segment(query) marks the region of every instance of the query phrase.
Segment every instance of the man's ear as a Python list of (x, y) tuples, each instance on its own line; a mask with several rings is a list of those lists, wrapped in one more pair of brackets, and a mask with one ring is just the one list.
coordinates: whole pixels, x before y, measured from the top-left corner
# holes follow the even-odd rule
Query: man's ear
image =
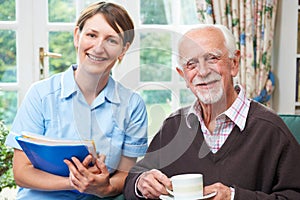
[(176, 66), (176, 70), (181, 77), (184, 78), (184, 74), (181, 68), (177, 67)]
[(239, 70), (240, 58), (240, 52), (241, 51), (237, 50), (235, 51), (235, 55), (233, 59), (233, 64), (231, 68), (231, 73), (232, 77), (234, 77), (238, 74)]
[(176, 70), (180, 76), (184, 79), (186, 83), (186, 87), (189, 88), (189, 84), (187, 80), (186, 81), (185, 76), (183, 70), (179, 67), (176, 67)]

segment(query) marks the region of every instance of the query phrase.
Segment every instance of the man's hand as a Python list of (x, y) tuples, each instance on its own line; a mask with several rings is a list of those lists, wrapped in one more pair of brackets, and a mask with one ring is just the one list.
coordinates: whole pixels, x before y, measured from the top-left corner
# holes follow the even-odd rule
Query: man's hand
[(153, 199), (158, 198), (162, 194), (168, 194), (167, 190), (166, 192), (166, 187), (170, 188), (171, 190), (171, 182), (169, 178), (164, 174), (160, 171), (156, 169), (152, 169), (152, 170), (142, 173), (138, 179), (137, 186), (137, 188), (142, 195), (146, 198), (150, 198)]
[(213, 192), (217, 192), (216, 196), (215, 196), (211, 199), (216, 200), (231, 200), (231, 191), (230, 187), (226, 186), (221, 183), (217, 183), (204, 187), (204, 193), (205, 195), (209, 194)]

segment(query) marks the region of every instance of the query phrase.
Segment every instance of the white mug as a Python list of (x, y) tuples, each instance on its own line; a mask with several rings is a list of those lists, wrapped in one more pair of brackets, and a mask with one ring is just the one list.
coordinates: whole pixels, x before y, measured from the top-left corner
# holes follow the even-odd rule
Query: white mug
[(176, 175), (171, 177), (170, 179), (172, 183), (173, 191), (170, 191), (168, 188), (167, 190), (174, 198), (174, 200), (181, 200), (183, 199), (188, 200), (192, 200), (199, 199), (203, 197), (203, 175), (201, 174), (179, 174), (181, 175)]

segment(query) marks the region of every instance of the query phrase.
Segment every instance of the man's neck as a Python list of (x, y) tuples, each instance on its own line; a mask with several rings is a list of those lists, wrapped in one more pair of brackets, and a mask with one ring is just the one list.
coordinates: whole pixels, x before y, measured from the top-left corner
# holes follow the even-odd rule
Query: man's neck
[(202, 117), (206, 126), (209, 127), (214, 127), (216, 119), (219, 115), (227, 110), (233, 103), (237, 97), (238, 95), (236, 91), (233, 91), (233, 93), (229, 95), (225, 96), (227, 97), (223, 96), (218, 102), (211, 104), (204, 104), (201, 102), (199, 102), (202, 112)]

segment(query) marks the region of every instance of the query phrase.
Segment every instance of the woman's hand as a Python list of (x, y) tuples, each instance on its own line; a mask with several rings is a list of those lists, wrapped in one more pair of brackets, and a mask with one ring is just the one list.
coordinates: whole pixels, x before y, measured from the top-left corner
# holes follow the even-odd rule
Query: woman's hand
[(72, 159), (73, 163), (68, 160), (63, 161), (68, 165), (70, 172), (69, 180), (72, 187), (80, 192), (85, 193), (96, 195), (100, 197), (104, 197), (110, 194), (112, 187), (110, 183), (110, 178), (109, 173), (106, 166), (104, 162), (105, 160), (105, 155), (101, 155), (95, 162), (94, 166), (89, 166), (89, 164), (92, 160), (92, 156), (87, 156), (83, 162), (81, 163), (77, 158), (73, 157)]

